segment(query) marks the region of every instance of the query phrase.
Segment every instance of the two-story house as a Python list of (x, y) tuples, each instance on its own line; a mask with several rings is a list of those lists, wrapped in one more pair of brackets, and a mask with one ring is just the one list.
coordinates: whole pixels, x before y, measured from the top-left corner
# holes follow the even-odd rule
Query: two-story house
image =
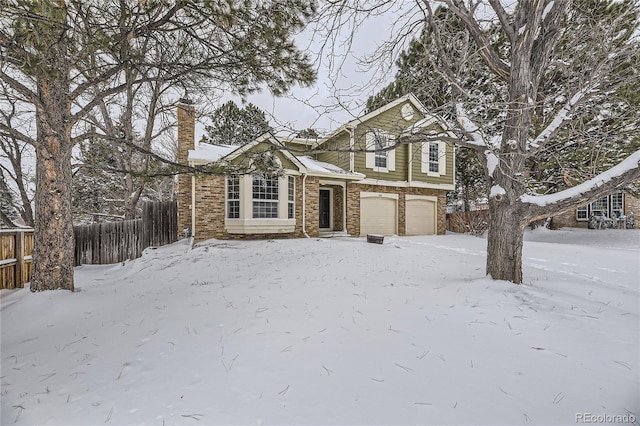
[[(413, 95), (409, 94), (345, 124), (326, 137), (318, 140), (285, 139), (266, 134), (243, 146), (229, 145), (194, 144), (194, 109), (192, 105), (180, 104), (178, 111), (178, 161), (184, 164), (201, 165), (220, 162), (230, 165), (244, 165), (244, 171), (258, 155), (261, 162), (270, 161), (281, 172), (272, 174), (252, 173), (228, 175), (200, 174), (179, 176), (179, 223), (182, 229), (190, 229), (196, 240), (211, 238), (267, 238), (333, 235), (339, 233), (355, 236), (371, 234), (394, 235), (417, 235), (444, 234), (446, 223), (446, 192), (454, 189), (454, 145), (438, 139), (438, 135), (452, 136), (443, 120), (429, 113)], [(432, 135), (422, 143), (416, 135)], [(415, 143), (405, 143), (411, 138)]]

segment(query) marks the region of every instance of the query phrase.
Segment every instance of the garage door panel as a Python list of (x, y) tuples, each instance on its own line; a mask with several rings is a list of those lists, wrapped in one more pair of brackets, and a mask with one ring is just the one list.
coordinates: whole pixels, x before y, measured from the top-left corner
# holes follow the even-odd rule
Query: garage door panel
[(396, 234), (397, 214), (397, 200), (392, 198), (381, 197), (371, 197), (361, 198), (361, 222), (360, 231), (361, 235), (373, 234), (390, 235)]
[(431, 235), (436, 233), (436, 202), (431, 200), (423, 199), (406, 200), (406, 218), (405, 222), (406, 230), (406, 235)]

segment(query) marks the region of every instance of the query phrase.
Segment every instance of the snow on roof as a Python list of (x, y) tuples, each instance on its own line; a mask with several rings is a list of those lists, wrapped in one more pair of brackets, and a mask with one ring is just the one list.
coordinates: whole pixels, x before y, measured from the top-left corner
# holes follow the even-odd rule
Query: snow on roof
[(200, 161), (213, 162), (218, 161), (222, 158), (239, 148), (237, 145), (233, 145), (217, 144), (217, 145), (206, 143), (197, 143), (195, 149), (189, 150), (188, 153), (188, 161)]
[(359, 175), (356, 173), (350, 172), (332, 164), (315, 160), (308, 156), (299, 156), (298, 159), (304, 166), (309, 172), (336, 174), (350, 175)]

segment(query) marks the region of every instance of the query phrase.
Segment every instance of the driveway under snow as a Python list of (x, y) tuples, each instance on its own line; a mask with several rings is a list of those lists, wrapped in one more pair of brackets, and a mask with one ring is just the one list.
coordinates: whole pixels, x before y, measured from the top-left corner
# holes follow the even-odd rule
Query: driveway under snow
[(28, 290), (2, 291), (1, 380), (1, 424), (115, 425), (310, 424), (574, 424), (591, 416), (609, 420), (640, 419), (639, 339), (640, 333), (640, 232), (623, 230), (542, 230), (527, 233), (524, 251), (525, 284), (518, 286), (484, 278), (486, 240), (464, 235), (386, 238), (383, 245), (369, 244), (361, 238), (306, 239), (267, 241), (208, 241), (189, 251), (185, 241), (147, 252), (141, 259), (123, 264), (76, 268), (76, 293), (60, 291), (31, 294)]

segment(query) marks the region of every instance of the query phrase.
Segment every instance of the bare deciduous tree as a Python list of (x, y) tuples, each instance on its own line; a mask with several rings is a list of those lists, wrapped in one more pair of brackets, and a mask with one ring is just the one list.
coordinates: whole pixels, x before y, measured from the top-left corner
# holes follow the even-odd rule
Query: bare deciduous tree
[[(522, 283), (523, 229), (531, 222), (594, 200), (640, 177), (640, 151), (635, 151), (624, 160), (577, 185), (551, 194), (539, 195), (533, 189), (530, 163), (541, 153), (548, 157), (553, 149), (589, 136), (605, 146), (610, 142), (612, 123), (617, 123), (616, 142), (628, 145), (638, 136), (638, 103), (629, 101), (638, 80), (640, 42), (638, 28), (639, 3), (632, 1), (588, 0), (572, 2), (568, 0), (539, 0), (508, 2), (497, 0), (444, 0), (440, 2), (416, 0), (414, 9), (402, 15), (403, 27), (369, 59), (372, 65), (389, 64), (406, 43), (406, 38), (425, 30), (430, 41), (425, 55), (431, 67), (446, 84), (444, 92), (432, 96), (446, 95), (447, 101), (441, 112), (449, 113), (459, 139), (452, 141), (475, 151), (485, 170), (490, 210), (486, 273), (494, 279)], [(330, 2), (323, 14), (337, 22), (332, 31), (345, 30), (345, 22), (357, 29), (357, 20), (391, 7), (392, 2), (372, 3), (354, 0)], [(433, 136), (417, 134), (413, 141), (422, 142)], [(424, 87), (438, 87), (425, 78)], [(447, 139), (447, 135), (435, 135), (436, 139)], [(444, 6), (448, 13), (439, 13)]]

